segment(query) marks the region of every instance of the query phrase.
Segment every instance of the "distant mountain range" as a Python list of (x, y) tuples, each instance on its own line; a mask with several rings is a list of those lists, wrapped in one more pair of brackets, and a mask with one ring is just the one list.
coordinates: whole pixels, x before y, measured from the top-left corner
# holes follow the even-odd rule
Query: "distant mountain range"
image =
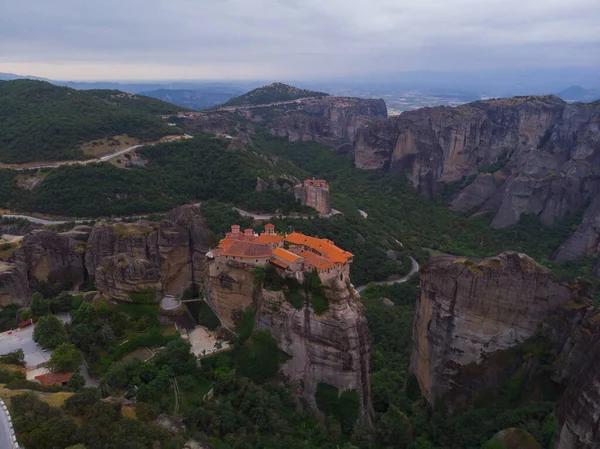
[(0, 80), (28, 79), (33, 80), (46, 81), (58, 86), (63, 86), (81, 90), (94, 90), (101, 89), (118, 90), (133, 94), (140, 94), (178, 105), (186, 108), (199, 110), (219, 104), (224, 103), (230, 99), (244, 93), (256, 86), (256, 84), (246, 83), (187, 82), (128, 83), (112, 82), (84, 82), (62, 81), (53, 80), (32, 76), (7, 73), (0, 73)]
[(232, 87), (230, 88), (207, 87), (195, 90), (183, 89), (159, 89), (141, 92), (141, 94), (168, 102), (191, 109), (201, 110), (206, 108), (225, 103), (230, 99), (242, 94), (244, 90)]
[(592, 102), (600, 99), (600, 89), (587, 89), (580, 86), (575, 85), (561, 91), (556, 94), (565, 101), (570, 102)]

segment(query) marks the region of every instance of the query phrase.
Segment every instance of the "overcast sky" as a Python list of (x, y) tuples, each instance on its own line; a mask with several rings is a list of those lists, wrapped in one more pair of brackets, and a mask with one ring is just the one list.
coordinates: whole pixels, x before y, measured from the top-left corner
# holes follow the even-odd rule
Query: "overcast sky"
[(311, 79), (416, 70), (469, 70), (503, 68), (587, 66), (600, 66), (600, 0), (17, 0), (0, 0), (0, 71), (66, 80), (129, 79)]

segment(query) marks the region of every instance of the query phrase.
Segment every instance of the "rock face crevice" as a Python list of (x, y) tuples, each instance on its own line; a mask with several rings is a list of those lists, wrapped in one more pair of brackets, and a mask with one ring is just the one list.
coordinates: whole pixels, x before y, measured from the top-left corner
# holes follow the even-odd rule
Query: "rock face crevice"
[(561, 283), (552, 272), (524, 254), (505, 252), (497, 257), (479, 260), (446, 256), (433, 259), (423, 267), (421, 277), (421, 290), (413, 326), (413, 346), (411, 369), (418, 381), (423, 395), (432, 405), (439, 398), (451, 409), (470, 402), (480, 393), (489, 389), (497, 391), (502, 381), (514, 374), (519, 364), (505, 352), (534, 336), (536, 331), (546, 317), (558, 313), (566, 302), (573, 298), (573, 292)]

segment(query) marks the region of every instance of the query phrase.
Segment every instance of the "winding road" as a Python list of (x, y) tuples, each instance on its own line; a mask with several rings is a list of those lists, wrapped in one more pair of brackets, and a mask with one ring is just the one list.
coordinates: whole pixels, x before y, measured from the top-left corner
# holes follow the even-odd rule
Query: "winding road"
[[(410, 272), (405, 276), (401, 278), (395, 280), (375, 282), (374, 284), (379, 285), (390, 285), (398, 283), (402, 283), (406, 282), (416, 274), (419, 271), (420, 267), (418, 263), (414, 258), (410, 257), (412, 265)], [(368, 284), (363, 286), (355, 287), (355, 290), (359, 293), (366, 288)]]
[(5, 404), (2, 400), (0, 403), (0, 447), (8, 449), (16, 448), (20, 447), (15, 443), (14, 436), (14, 432), (11, 425), (10, 416)]
[(135, 150), (144, 146), (145, 145), (135, 145), (109, 154), (99, 158), (84, 160), (75, 160), (63, 161), (54, 163), (37, 165), (29, 166), (20, 166), (15, 167), (7, 166), (8, 169), (17, 171), (36, 170), (46, 168), (57, 168), (61, 166), (70, 165), (84, 165), (92, 163), (105, 162), (131, 151)]

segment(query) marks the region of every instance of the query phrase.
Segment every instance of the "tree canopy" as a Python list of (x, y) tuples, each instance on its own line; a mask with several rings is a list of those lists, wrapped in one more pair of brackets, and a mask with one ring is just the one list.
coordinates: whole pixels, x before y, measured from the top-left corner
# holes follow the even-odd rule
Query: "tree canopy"
[(41, 317), (35, 325), (33, 336), (34, 341), (44, 348), (52, 349), (56, 348), (67, 341), (67, 335), (62, 321), (54, 315), (47, 315)]

